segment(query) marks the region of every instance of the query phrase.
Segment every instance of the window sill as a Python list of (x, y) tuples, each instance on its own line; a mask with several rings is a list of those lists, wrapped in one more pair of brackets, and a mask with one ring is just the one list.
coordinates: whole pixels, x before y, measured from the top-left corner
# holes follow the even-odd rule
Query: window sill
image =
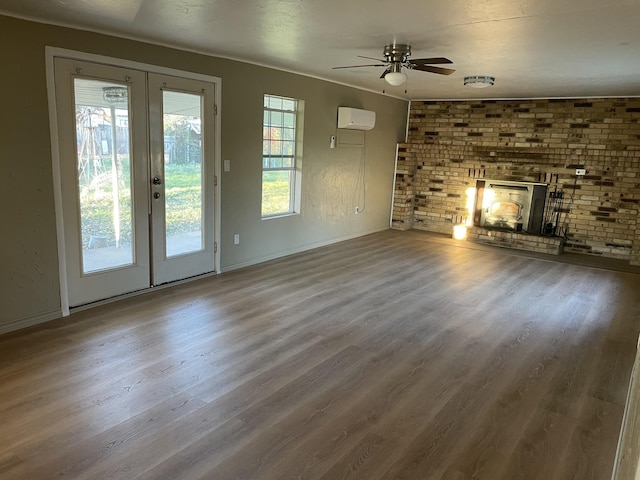
[(262, 215), (261, 220), (268, 220), (281, 218), (286, 217), (296, 216), (299, 215), (299, 212), (290, 212), (292, 213), (273, 214), (275, 215), (263, 216)]

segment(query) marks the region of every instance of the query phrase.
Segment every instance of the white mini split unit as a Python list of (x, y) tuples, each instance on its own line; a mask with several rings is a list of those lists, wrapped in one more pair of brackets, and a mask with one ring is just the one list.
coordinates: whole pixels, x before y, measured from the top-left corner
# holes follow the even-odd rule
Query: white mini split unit
[(338, 107), (338, 123), (337, 127), (340, 129), (369, 130), (374, 129), (376, 117), (376, 112), (348, 107)]

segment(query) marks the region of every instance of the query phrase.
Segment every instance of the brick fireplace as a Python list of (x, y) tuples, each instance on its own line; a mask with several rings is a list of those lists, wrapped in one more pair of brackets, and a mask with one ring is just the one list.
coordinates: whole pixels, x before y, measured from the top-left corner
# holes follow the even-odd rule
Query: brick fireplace
[[(580, 100), (474, 101), (448, 102), (414, 101), (411, 105), (407, 143), (400, 144), (397, 161), (392, 226), (396, 229), (417, 229), (450, 234), (455, 224), (472, 224), (474, 219), (469, 207), (469, 189), (474, 189), (478, 181), (526, 182), (547, 185), (547, 198), (551, 192), (563, 192), (565, 200), (562, 211), (558, 212), (565, 250), (574, 252), (627, 260), (634, 265), (640, 265), (640, 228), (638, 224), (640, 205), (640, 99), (586, 99)], [(586, 169), (586, 176), (576, 176), (576, 169)]]

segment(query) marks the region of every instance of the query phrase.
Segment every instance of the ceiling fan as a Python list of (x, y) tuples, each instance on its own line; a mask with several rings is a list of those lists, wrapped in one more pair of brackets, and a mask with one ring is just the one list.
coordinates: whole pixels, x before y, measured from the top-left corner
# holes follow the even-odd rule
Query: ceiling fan
[(383, 52), (384, 60), (360, 55), (358, 57), (377, 61), (383, 63), (334, 67), (332, 69), (339, 69), (365, 67), (387, 67), (380, 77), (385, 79), (390, 85), (395, 86), (400, 85), (406, 81), (407, 76), (402, 70), (403, 68), (428, 72), (444, 75), (449, 75), (455, 72), (455, 70), (441, 67), (433, 66), (435, 64), (449, 64), (454, 63), (450, 60), (443, 57), (426, 58), (409, 60), (411, 53), (411, 45), (405, 44), (390, 44), (385, 46)]

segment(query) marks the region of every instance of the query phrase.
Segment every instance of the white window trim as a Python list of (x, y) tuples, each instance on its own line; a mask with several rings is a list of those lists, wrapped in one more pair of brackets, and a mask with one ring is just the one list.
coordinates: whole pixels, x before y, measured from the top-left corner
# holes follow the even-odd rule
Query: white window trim
[[(295, 112), (296, 118), (295, 141), (294, 164), (292, 171), (293, 179), (293, 184), (290, 193), (290, 211), (267, 215), (261, 215), (261, 220), (267, 220), (299, 215), (301, 212), (301, 194), (302, 172), (303, 131), (304, 115), (304, 100), (296, 98), (273, 94), (264, 94), (263, 99), (267, 96), (293, 100), (297, 103)], [(265, 171), (264, 167), (261, 167), (261, 172)], [(263, 115), (265, 110), (264, 105), (262, 109)], [(261, 165), (264, 157), (261, 157)]]

